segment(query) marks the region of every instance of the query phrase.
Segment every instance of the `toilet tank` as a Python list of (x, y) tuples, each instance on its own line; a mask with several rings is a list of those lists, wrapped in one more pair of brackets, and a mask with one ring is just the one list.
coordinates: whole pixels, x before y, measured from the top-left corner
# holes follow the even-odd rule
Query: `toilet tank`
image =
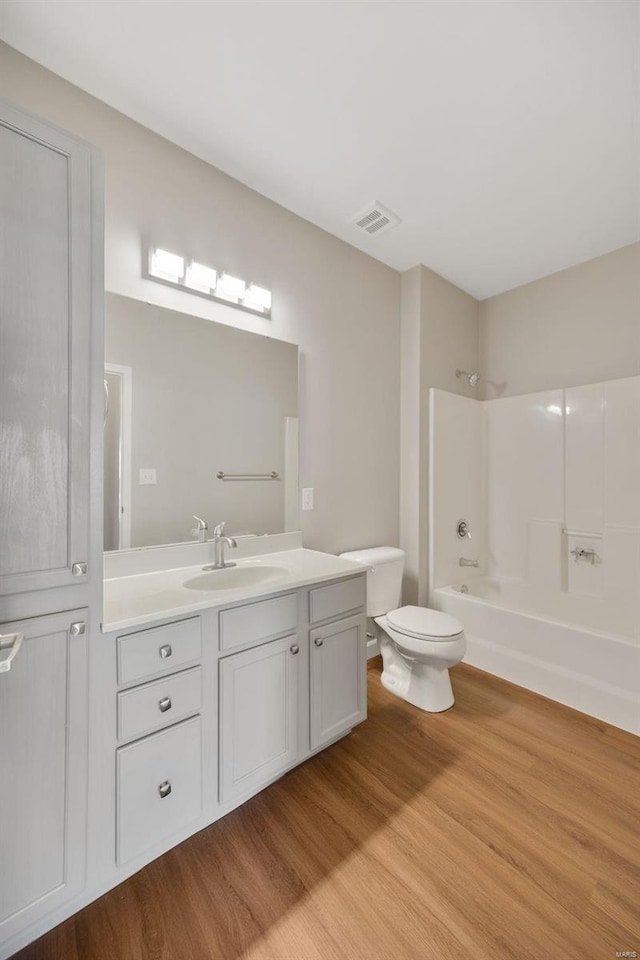
[(364, 564), (367, 568), (367, 615), (371, 617), (380, 616), (399, 607), (401, 599), (401, 589), (405, 555), (404, 551), (394, 547), (378, 547), (343, 553), (341, 557)]

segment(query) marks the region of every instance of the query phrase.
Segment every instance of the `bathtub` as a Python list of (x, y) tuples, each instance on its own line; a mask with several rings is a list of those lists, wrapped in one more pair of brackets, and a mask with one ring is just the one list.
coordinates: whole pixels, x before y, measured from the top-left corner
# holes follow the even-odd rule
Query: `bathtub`
[(636, 605), (608, 604), (601, 600), (564, 593), (544, 595), (524, 585), (480, 577), (470, 579), (465, 587), (449, 586), (434, 589), (432, 606), (462, 621), (467, 637), (465, 662), (636, 734), (640, 734), (640, 613)]

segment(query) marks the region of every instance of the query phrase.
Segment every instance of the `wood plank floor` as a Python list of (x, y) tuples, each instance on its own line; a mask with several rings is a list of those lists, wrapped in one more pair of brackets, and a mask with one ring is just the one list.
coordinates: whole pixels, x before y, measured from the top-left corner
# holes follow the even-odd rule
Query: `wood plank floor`
[(640, 951), (640, 739), (462, 664), (452, 672), (457, 704), (448, 714), (428, 715), (391, 696), (379, 684), (379, 660), (369, 666), (369, 719), (348, 737), (295, 770), (229, 816), (185, 842), (20, 953), (20, 960), (371, 960), (445, 960), (467, 956), (476, 960), (609, 960), (619, 951)]

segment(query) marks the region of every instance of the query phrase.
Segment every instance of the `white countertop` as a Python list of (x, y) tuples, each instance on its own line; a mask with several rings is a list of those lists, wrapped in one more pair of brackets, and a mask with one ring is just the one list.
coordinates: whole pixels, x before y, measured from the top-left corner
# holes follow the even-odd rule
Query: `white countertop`
[[(203, 576), (203, 565), (199, 565), (108, 579), (104, 580), (104, 610), (102, 632), (113, 632), (238, 601), (267, 595), (352, 574), (362, 573), (365, 568), (359, 563), (308, 549), (300, 548), (237, 560), (235, 571), (259, 567), (264, 569), (265, 577), (260, 583), (224, 589), (202, 589), (185, 586), (187, 582)], [(213, 572), (209, 578), (213, 583), (217, 572)]]

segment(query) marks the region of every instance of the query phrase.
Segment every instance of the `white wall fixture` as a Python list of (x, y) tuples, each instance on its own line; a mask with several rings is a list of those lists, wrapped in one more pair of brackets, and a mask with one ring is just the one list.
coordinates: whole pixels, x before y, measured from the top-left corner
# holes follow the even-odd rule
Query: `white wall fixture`
[(142, 277), (209, 299), (270, 319), (271, 315), (272, 295), (270, 290), (253, 282), (248, 283), (243, 279), (210, 266), (147, 243), (142, 250)]
[[(463, 398), (440, 390), (431, 390), (430, 465), (431, 469), (430, 570), (430, 604), (462, 620), (467, 637), (467, 662), (633, 732), (640, 732), (638, 679), (640, 671), (640, 376), (484, 401)], [(455, 561), (460, 554), (480, 560), (479, 568), (459, 569)], [(458, 538), (456, 521), (463, 516), (469, 523), (472, 540)], [(477, 541), (478, 517), (484, 522), (484, 543)]]
[(208, 294), (215, 290), (217, 281), (217, 272), (218, 271), (192, 260), (187, 269), (185, 280), (185, 285), (195, 290)]
[(184, 258), (163, 249), (157, 248), (149, 251), (149, 272), (153, 277), (176, 283), (184, 276)]

